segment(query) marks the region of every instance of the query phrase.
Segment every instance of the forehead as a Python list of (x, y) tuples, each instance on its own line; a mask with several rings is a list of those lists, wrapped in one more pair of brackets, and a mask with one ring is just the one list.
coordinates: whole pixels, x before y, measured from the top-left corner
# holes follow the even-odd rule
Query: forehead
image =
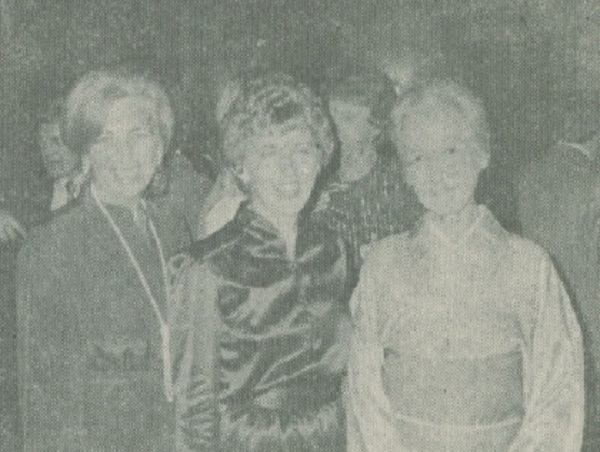
[(440, 150), (463, 143), (470, 143), (476, 140), (476, 131), (474, 126), (463, 111), (449, 105), (423, 105), (412, 110), (403, 118), (400, 127), (395, 127), (395, 133), (405, 148), (409, 150), (430, 151)]
[(60, 127), (58, 123), (41, 123), (39, 129), (39, 133), (41, 136), (48, 137), (60, 137)]
[(365, 117), (370, 114), (370, 110), (367, 106), (363, 105), (359, 105), (348, 101), (332, 99), (329, 104), (331, 113), (335, 119), (343, 119), (349, 117)]
[(260, 145), (272, 147), (287, 147), (291, 145), (299, 145), (314, 144), (314, 140), (312, 135), (306, 126), (296, 125), (293, 127), (274, 127), (267, 131), (265, 131), (256, 135), (253, 141), (255, 145)]
[(105, 118), (103, 126), (104, 130), (110, 130), (115, 132), (122, 131), (126, 131), (134, 127), (151, 126), (156, 119), (152, 102), (150, 100), (140, 96), (134, 97), (129, 96), (117, 99), (109, 103), (107, 106)]

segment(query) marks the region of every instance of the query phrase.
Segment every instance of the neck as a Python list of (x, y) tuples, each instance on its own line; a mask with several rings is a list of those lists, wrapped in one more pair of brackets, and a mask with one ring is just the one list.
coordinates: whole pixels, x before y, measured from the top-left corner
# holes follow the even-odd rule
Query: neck
[(251, 204), (250, 208), (268, 220), (275, 228), (278, 232), (279, 236), (284, 240), (289, 257), (292, 258), (295, 256), (295, 249), (297, 234), (297, 225), (298, 219), (297, 214), (282, 214), (278, 212), (273, 212), (258, 204)]
[(454, 242), (458, 241), (473, 224), (476, 220), (479, 214), (478, 207), (473, 200), (459, 211), (442, 215), (430, 212), (430, 217), (433, 222), (448, 238)]

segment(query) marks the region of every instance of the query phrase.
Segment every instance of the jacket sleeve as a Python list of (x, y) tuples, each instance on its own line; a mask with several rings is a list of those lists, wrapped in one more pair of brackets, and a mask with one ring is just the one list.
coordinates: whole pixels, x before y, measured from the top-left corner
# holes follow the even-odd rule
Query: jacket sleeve
[(583, 349), (580, 329), (563, 286), (549, 259), (545, 257), (542, 262), (537, 289), (538, 316), (526, 349), (529, 356), (525, 368), (525, 414), (522, 427), (510, 450), (514, 452), (531, 452), (535, 451), (556, 452), (573, 452), (581, 450), (584, 412), (583, 365)]
[(175, 398), (177, 450), (182, 452), (201, 451), (209, 452), (218, 450), (218, 399), (216, 390), (218, 370), (217, 365), (217, 330), (216, 299), (217, 295), (216, 278), (210, 273), (205, 265), (195, 263), (190, 257), (185, 257), (171, 286), (172, 293), (170, 311), (172, 358)]
[(56, 259), (50, 259), (50, 253), (42, 251), (28, 243), (19, 256), (17, 283), (18, 363), (20, 399), (24, 438), (24, 450), (84, 450), (86, 433), (82, 420), (81, 350), (75, 309), (68, 305), (68, 298), (65, 294), (63, 280), (69, 277)]

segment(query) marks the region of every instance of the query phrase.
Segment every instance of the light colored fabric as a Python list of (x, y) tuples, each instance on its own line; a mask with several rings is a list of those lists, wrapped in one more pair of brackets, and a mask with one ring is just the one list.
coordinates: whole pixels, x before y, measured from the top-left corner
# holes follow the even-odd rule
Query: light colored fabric
[(79, 173), (71, 177), (63, 177), (56, 180), (53, 185), (53, 190), (50, 208), (52, 212), (61, 208), (78, 197), (80, 192), (81, 187), (85, 182), (87, 175), (86, 173)]
[[(577, 451), (581, 448), (583, 421), (583, 356), (581, 334), (568, 297), (548, 257), (540, 248), (503, 230), (486, 208), (481, 207), (478, 219), (458, 242), (452, 242), (426, 218), (415, 232), (392, 236), (377, 243), (367, 258), (352, 300), (352, 310), (355, 326), (349, 370), (348, 448), (349, 452), (420, 451)], [(403, 377), (394, 379), (395, 371)]]
[(206, 200), (205, 205), (204, 212), (201, 212), (197, 235), (198, 238), (204, 238), (209, 236), (220, 229), (234, 218), (240, 206), (247, 198), (246, 194), (242, 191), (230, 169), (224, 169), (218, 176)]
[(67, 204), (70, 198), (66, 185), (69, 180), (68, 178), (60, 178), (54, 182), (52, 199), (50, 207), (52, 211), (56, 210), (63, 206)]

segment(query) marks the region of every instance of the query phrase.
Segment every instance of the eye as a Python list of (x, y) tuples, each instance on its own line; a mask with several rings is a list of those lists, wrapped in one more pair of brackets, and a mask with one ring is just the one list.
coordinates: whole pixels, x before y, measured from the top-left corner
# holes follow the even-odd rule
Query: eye
[(414, 157), (413, 158), (411, 163), (418, 163), (422, 161), (423, 160), (422, 156), (418, 155)]
[(109, 142), (113, 138), (109, 135), (107, 134), (103, 134), (99, 136), (93, 141), (93, 144), (105, 144)]
[(303, 147), (301, 147), (297, 149), (297, 153), (304, 156), (309, 156), (313, 154), (313, 149), (307, 146)]
[(151, 135), (150, 131), (144, 128), (138, 128), (136, 129), (135, 129), (131, 132), (132, 136), (139, 137), (146, 137)]
[(448, 148), (446, 152), (448, 153), (446, 154), (452, 155), (457, 153), (457, 149), (454, 147), (450, 147), (452, 148)]

